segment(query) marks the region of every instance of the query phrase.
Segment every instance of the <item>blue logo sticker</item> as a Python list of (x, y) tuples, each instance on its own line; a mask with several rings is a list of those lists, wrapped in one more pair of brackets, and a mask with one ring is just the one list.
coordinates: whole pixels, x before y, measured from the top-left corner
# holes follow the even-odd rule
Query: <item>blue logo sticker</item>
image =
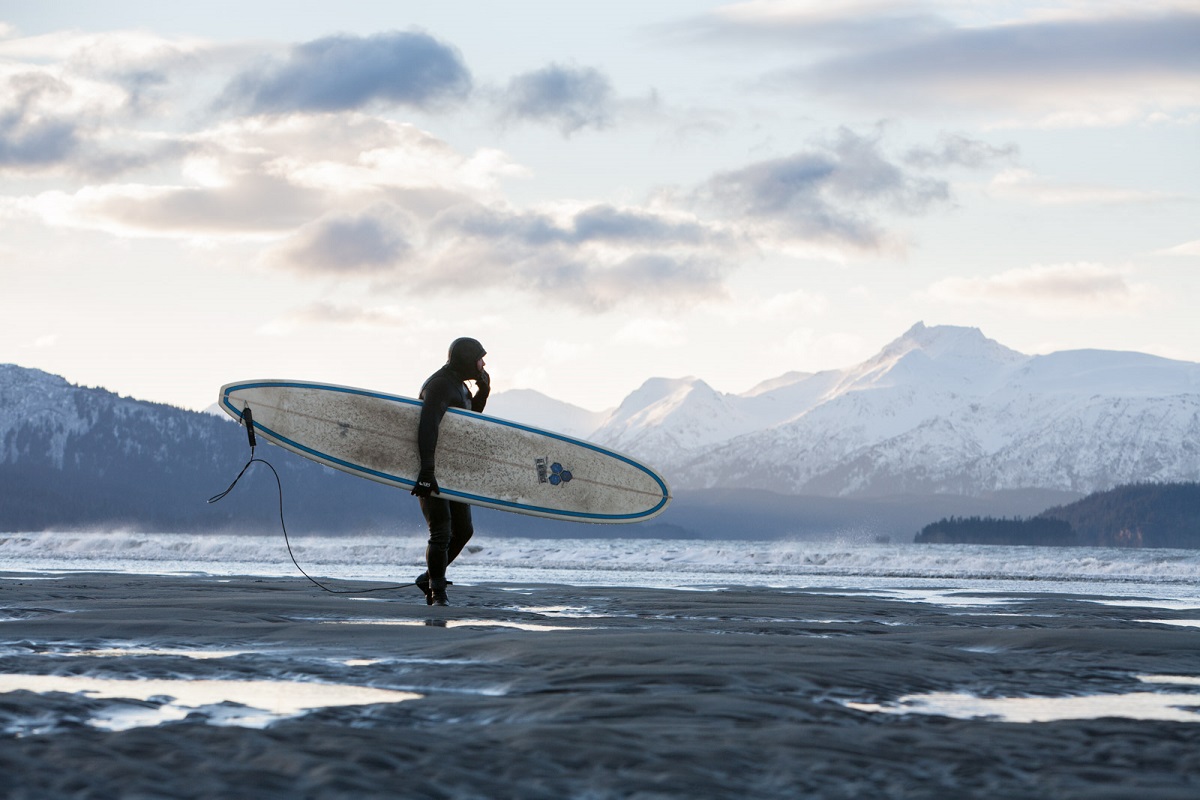
[(551, 485), (557, 486), (571, 481), (573, 476), (570, 470), (564, 469), (560, 463), (556, 462), (550, 466), (550, 474), (548, 479)]

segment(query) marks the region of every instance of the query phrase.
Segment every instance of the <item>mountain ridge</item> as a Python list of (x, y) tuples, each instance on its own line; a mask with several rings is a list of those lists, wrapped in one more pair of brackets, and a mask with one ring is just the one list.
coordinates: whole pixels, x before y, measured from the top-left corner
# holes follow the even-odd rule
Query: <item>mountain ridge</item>
[[(859, 365), (813, 373), (788, 372), (739, 394), (720, 393), (700, 378), (651, 378), (613, 409), (594, 413), (528, 389), (494, 394), (487, 413), (584, 438), (643, 459), (665, 475), (678, 500), (662, 519), (662, 525), (715, 534), (712, 519), (737, 520), (758, 529), (809, 536), (824, 525), (896, 535), (904, 525), (923, 524), (946, 514), (1036, 514), (1035, 498), (1055, 497), (1061, 502), (1121, 484), (1200, 480), (1200, 365), (1126, 351), (1080, 350), (1030, 356), (1009, 349), (974, 329), (917, 324)], [(238, 500), (215, 513), (196, 504), (223, 486), (244, 462), (245, 436), (227, 419), (78, 386), (40, 370), (0, 364), (0, 524), (12, 529), (120, 523), (209, 529), (243, 524)], [(297, 528), (377, 529), (398, 523), (420, 529), (421, 520), (395, 492), (272, 449), (306, 519)], [(527, 520), (501, 514), (493, 524), (511, 532), (542, 529)], [(721, 515), (706, 499), (719, 496), (738, 513)], [(741, 498), (770, 497), (770, 513)], [(259, 514), (257, 527), (272, 528), (272, 517)]]
[(810, 373), (793, 372), (761, 382), (742, 394), (723, 394), (696, 377), (649, 379), (586, 437), (657, 465), (679, 489), (761, 488), (788, 494), (853, 497), (918, 493), (981, 496), (997, 491), (1040, 489), (1082, 494), (1140, 480), (1194, 480), (1200, 476), (1200, 365), (1131, 351), (1069, 350), (1042, 355), (1025, 355), (985, 336), (979, 328), (917, 324), (868, 359), (848, 368)]

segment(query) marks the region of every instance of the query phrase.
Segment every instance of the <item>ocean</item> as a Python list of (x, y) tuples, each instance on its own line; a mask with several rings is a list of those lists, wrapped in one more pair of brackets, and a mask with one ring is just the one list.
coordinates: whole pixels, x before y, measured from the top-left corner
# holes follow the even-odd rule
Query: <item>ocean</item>
[[(450, 569), (449, 576), (458, 585), (504, 583), (657, 588), (705, 588), (751, 586), (857, 592), (866, 590), (942, 598), (942, 602), (962, 602), (949, 597), (966, 593), (1055, 593), (1137, 598), (1185, 607), (1200, 607), (1200, 554), (1199, 550), (1023, 547), (960, 545), (881, 544), (833, 541), (735, 541), (592, 538), (542, 540), (477, 536)], [(0, 572), (91, 571), (167, 575), (227, 575), (278, 577), (299, 575), (282, 535), (189, 534), (106, 531), (98, 532), (40, 532), (0, 534)], [(290, 544), (297, 563), (310, 575), (344, 588), (355, 580), (409, 582), (423, 569), (424, 541), (419, 535), (291, 536)]]

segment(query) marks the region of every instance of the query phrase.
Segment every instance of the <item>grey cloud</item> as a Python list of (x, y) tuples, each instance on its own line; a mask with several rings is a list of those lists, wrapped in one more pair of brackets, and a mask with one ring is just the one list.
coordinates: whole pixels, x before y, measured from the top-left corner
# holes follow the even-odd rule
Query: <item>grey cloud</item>
[(121, 73), (116, 76), (117, 82), (124, 88), (127, 94), (127, 106), (136, 113), (144, 113), (157, 106), (160, 101), (160, 96), (163, 90), (169, 83), (169, 77), (166, 71), (161, 69), (144, 69), (132, 69)]
[(410, 255), (412, 248), (404, 231), (405, 225), (401, 215), (393, 209), (377, 208), (358, 215), (338, 215), (322, 219), (302, 228), (277, 257), (277, 261), (283, 266), (309, 272), (326, 273), (375, 273), (387, 271), (406, 259)]
[(0, 113), (0, 167), (42, 167), (62, 162), (79, 149), (80, 139), (75, 122), (35, 113), (34, 106), (44, 102), (49, 105), (55, 96), (69, 96), (71, 92), (66, 84), (43, 73), (30, 72), (14, 75), (9, 79), (6, 92), (12, 105)]
[(93, 178), (105, 178), (161, 163), (177, 160), (197, 147), (184, 139), (156, 137), (148, 143), (127, 136), (115, 147), (95, 140), (95, 133), (104, 123), (94, 115), (81, 114), (71, 117), (59, 117), (53, 112), (62, 99), (70, 97), (74, 91), (67, 83), (41, 72), (32, 71), (11, 76), (1, 96), (9, 101), (8, 107), (0, 111), (0, 169), (8, 168), (19, 171), (35, 171), (60, 168)]
[(859, 247), (876, 247), (882, 242), (884, 231), (869, 213), (881, 207), (905, 214), (916, 214), (950, 197), (947, 183), (908, 174), (881, 154), (878, 141), (843, 129), (835, 140), (825, 147), (766, 161), (715, 175), (695, 193), (696, 201), (737, 219), (770, 226), (778, 235), (803, 241), (844, 243)]
[(668, 243), (691, 245), (698, 245), (714, 239), (714, 233), (697, 222), (678, 222), (648, 213), (618, 209), (607, 205), (596, 205), (583, 210), (573, 218), (573, 232), (577, 241), (591, 241), (602, 240), (619, 242)]
[(949, 134), (941, 137), (935, 148), (917, 147), (910, 149), (905, 157), (905, 162), (919, 168), (932, 168), (952, 166), (962, 166), (970, 168), (980, 168), (994, 162), (1012, 159), (1018, 154), (1018, 147), (1014, 144), (1009, 144), (999, 147), (958, 134)]
[(79, 141), (74, 124), (59, 120), (41, 120), (34, 122), (27, 121), (18, 113), (13, 112), (0, 115), (0, 166), (29, 167), (41, 167), (61, 162), (77, 149)]
[(999, 91), (1015, 95), (1065, 83), (1104, 90), (1104, 81), (1144, 81), (1148, 92), (1159, 77), (1194, 79), (1200, 76), (1200, 14), (1179, 12), (1166, 14), (1081, 20), (1044, 21), (949, 30), (900, 43), (864, 48), (791, 73), (811, 89), (839, 92), (865, 100), (911, 104), (947, 98), (972, 102), (971, 89), (986, 90), (987, 100)]
[(587, 127), (602, 128), (609, 124), (612, 115), (613, 89), (607, 77), (594, 68), (568, 67), (554, 64), (544, 68), (517, 76), (510, 80), (502, 99), (504, 118), (550, 123), (557, 126), (565, 136)]
[(377, 101), (424, 108), (465, 96), (471, 88), (471, 75), (456, 50), (426, 34), (415, 32), (389, 32), (368, 37), (332, 36), (295, 46), (286, 62), (248, 70), (232, 81), (226, 89), (224, 102), (252, 113), (284, 113), (296, 111), (330, 112), (356, 109)]
[(439, 220), (439, 227), (454, 234), (496, 240), (510, 240), (527, 246), (578, 245), (589, 243), (603, 243), (629, 245), (692, 246), (715, 241), (721, 237), (698, 222), (673, 220), (648, 212), (620, 209), (604, 204), (584, 208), (563, 225), (546, 214), (534, 212), (510, 212), (479, 206), (462, 206), (454, 209)]
[(722, 291), (720, 254), (727, 243), (723, 237), (699, 223), (668, 219), (650, 212), (618, 209), (607, 205), (592, 206), (561, 222), (538, 212), (521, 213), (475, 205), (465, 205), (442, 214), (429, 232), (439, 258), (432, 268), (406, 272), (406, 285), (428, 291), (457, 291), (467, 287), (518, 287), (546, 298), (591, 311), (604, 311), (625, 303), (648, 302), (669, 304), (718, 295)]
[(604, 266), (577, 261), (546, 263), (524, 275), (541, 294), (567, 304), (595, 311), (605, 311), (623, 303), (639, 301), (658, 307), (678, 305), (723, 294), (722, 271), (719, 262), (710, 258), (679, 256), (661, 253), (644, 253), (632, 256), (614, 265)]

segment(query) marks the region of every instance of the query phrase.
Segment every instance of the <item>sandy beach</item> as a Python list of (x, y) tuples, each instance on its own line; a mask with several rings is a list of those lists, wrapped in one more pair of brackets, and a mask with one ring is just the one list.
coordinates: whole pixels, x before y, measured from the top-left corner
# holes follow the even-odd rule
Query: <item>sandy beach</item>
[(504, 584), (454, 586), (450, 608), (430, 609), (414, 588), (356, 597), (323, 593), (301, 578), (0, 573), (0, 795), (9, 798), (364, 798), (888, 798), (1196, 798), (1200, 788), (1200, 612), (1057, 594), (965, 598), (936, 603), (870, 594), (753, 588), (698, 591)]

